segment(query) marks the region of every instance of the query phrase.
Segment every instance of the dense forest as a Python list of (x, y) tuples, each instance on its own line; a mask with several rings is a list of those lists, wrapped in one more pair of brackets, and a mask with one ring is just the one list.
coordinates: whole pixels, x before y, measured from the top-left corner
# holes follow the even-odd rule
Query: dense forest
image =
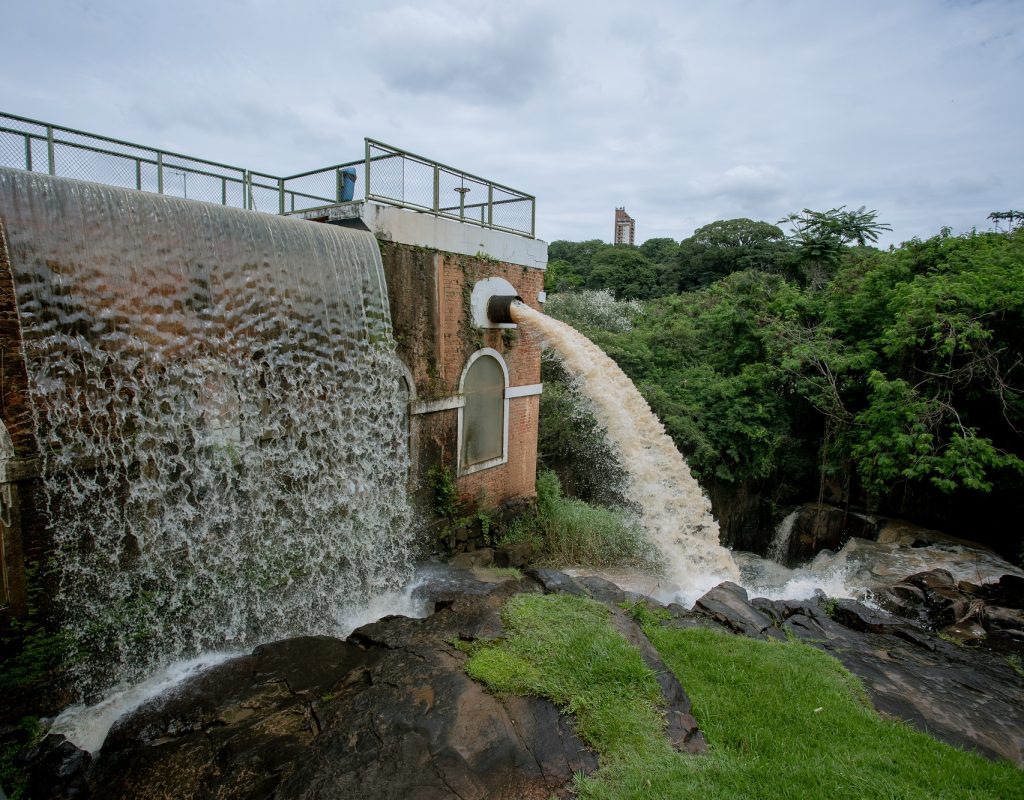
[[(548, 312), (574, 325), (606, 350), (636, 383), (711, 495), (730, 545), (759, 550), (787, 504), (819, 499), (858, 509), (907, 518), (992, 545), (1010, 558), (1020, 561), (1024, 524), (1024, 214), (1015, 211), (990, 214), (991, 231), (955, 235), (946, 227), (938, 235), (882, 250), (873, 245), (888, 227), (871, 211), (840, 208), (822, 212), (805, 210), (775, 224), (744, 219), (713, 222), (682, 241), (652, 238), (638, 247), (557, 240), (549, 246)], [(554, 362), (546, 362), (541, 458), (561, 473), (567, 488), (602, 502), (600, 481), (588, 480), (579, 465), (580, 448), (594, 446), (594, 430), (572, 402), (572, 390)]]

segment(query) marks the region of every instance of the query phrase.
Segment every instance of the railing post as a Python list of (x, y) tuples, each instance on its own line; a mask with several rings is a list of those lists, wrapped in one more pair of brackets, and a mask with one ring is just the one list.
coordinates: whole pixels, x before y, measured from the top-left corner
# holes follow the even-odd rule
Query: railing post
[(283, 177), (278, 179), (279, 203), (279, 214), (283, 216), (286, 210), (285, 191), (285, 186)]
[(342, 200), (343, 194), (343, 175), (340, 168), (335, 170), (336, 176), (336, 200), (339, 204)]
[(48, 163), (48, 171), (51, 176), (56, 174), (55, 161), (55, 148), (53, 126), (47, 124), (47, 141)]
[(158, 150), (157, 157), (157, 182), (158, 194), (164, 194), (164, 183), (163, 160), (163, 153)]
[(371, 151), (369, 139), (364, 139), (365, 151), (364, 176), (365, 187), (364, 190), (364, 198), (368, 198), (371, 194)]
[(249, 170), (243, 170), (243, 179), (242, 183), (243, 197), (243, 208), (246, 210), (250, 210), (250, 204), (252, 199), (251, 194), (251, 176)]
[(25, 153), (26, 171), (32, 171), (32, 156), (31, 137), (29, 134), (25, 134), (24, 138), (25, 142)]
[(227, 206), (227, 181), (226, 177), (221, 177), (222, 187), (222, 205)]
[(460, 213), (459, 214), (459, 220), (465, 220), (465, 194), (471, 190), (467, 187), (461, 187), (454, 190), (459, 193), (460, 197), (459, 206)]
[(493, 184), (488, 183), (487, 217), (487, 226), (493, 226)]
[(530, 201), (531, 207), (531, 213), (530, 234), (531, 238), (536, 238), (535, 234), (536, 220), (536, 198), (532, 196)]
[(433, 164), (433, 211), (438, 214), (440, 210), (440, 172), (438, 164)]
[(136, 188), (141, 191), (142, 187), (142, 178), (141, 159), (137, 158), (135, 160), (136, 184)]

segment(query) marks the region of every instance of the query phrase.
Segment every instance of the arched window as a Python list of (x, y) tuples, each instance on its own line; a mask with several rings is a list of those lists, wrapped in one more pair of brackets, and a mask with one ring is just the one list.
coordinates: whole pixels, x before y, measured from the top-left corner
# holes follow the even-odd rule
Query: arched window
[(506, 462), (507, 428), (507, 403), (505, 392), (508, 381), (507, 367), (497, 351), (488, 348), (476, 352), (470, 359), (463, 374), (460, 391), (464, 399), (464, 406), (460, 409), (459, 444), (459, 467), (462, 474)]

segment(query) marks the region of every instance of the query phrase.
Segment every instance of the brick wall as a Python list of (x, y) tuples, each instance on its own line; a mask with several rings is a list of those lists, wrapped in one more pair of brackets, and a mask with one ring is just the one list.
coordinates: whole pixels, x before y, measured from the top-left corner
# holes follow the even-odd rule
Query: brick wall
[(32, 415), (29, 403), (27, 370), (24, 359), (20, 324), (3, 220), (0, 218), (0, 414), (10, 436), (16, 455), (22, 458), (31, 457), (36, 454), (36, 445)]
[[(469, 357), (480, 348), (492, 348), (502, 355), (509, 369), (510, 387), (540, 383), (540, 343), (523, 329), (479, 329), (472, 326), (469, 300), (474, 283), (492, 276), (508, 280), (527, 304), (538, 309), (537, 295), (543, 288), (544, 271), (478, 257), (474, 258), (382, 241), (381, 247), (399, 356), (413, 375), (418, 400), (435, 400), (457, 396), (460, 379)], [(508, 463), (457, 478), (458, 490), (465, 500), (492, 508), (514, 498), (534, 496), (539, 397), (532, 396), (509, 399)], [(414, 429), (417, 469), (421, 481), (432, 466), (447, 466), (455, 473), (457, 465), (457, 408), (417, 416)]]

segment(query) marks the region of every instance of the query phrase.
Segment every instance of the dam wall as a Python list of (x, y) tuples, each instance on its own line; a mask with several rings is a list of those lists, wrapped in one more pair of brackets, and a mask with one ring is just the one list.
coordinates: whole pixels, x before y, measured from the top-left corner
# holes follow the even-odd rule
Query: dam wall
[[(5, 177), (10, 190), (0, 207), (0, 411), (4, 423), (0, 444), (0, 617), (22, 617), (28, 608), (30, 582), (47, 598), (61, 593), (60, 576), (43, 568), (54, 547), (55, 526), (63, 526), (66, 551), (90, 524), (89, 498), (76, 497), (80, 510), (60, 500), (62, 481), (98, 491), (92, 476), (115, 453), (120, 481), (149, 480), (150, 455), (140, 459), (107, 423), (130, 417), (131, 437), (152, 421), (138, 405), (119, 410), (108, 400), (54, 388), (69, 375), (92, 392), (114, 381), (134, 401), (140, 369), (112, 370), (103, 349), (119, 339), (119, 324), (131, 337), (150, 327), (167, 342), (162, 377), (183, 365), (207, 406), (181, 428), (192, 438), (236, 459), (238, 399), (221, 391), (245, 377), (245, 355), (233, 344), (236, 334), (222, 324), (228, 316), (249, 339), (252, 319), (274, 319), (285, 342), (318, 330), (303, 365), (316, 371), (313, 359), (339, 359), (338, 342), (351, 338), (340, 321), (348, 314), (369, 322), (370, 339), (394, 336), (395, 365), (373, 379), (395, 384), (398, 400), (380, 394), (379, 405), (403, 416), (404, 453), (372, 453), (375, 474), (405, 472), (405, 485), (424, 511), (432, 508), (432, 475), (450, 476), (465, 507), (491, 509), (534, 494), (540, 385), (540, 344), (513, 324), (493, 325), (479, 319), (479, 289), (519, 295), (533, 309), (542, 307), (546, 244), (528, 237), (372, 203), (355, 203), (290, 219), (54, 178), (11, 170)], [(370, 273), (331, 274), (335, 236), (316, 236), (317, 222), (352, 229), (338, 232), (347, 241), (377, 244), (381, 283)], [(351, 359), (316, 391), (330, 398), (338, 419), (351, 418), (353, 403), (366, 410), (365, 386), (346, 400), (346, 382), (374, 363)], [(53, 253), (40, 251), (26, 261), (27, 242), (47, 238), (50, 186), (76, 198), (76, 221), (55, 226)], [(308, 250), (319, 263), (317, 277), (296, 283), (291, 272)], [(79, 406), (83, 422), (57, 421), (64, 433), (46, 422), (60, 403)], [(76, 336), (99, 367), (87, 381), (76, 365)], [(261, 249), (226, 271), (217, 263), (234, 248), (251, 249), (255, 240)], [(334, 308), (330, 296), (350, 282), (372, 302), (345, 300)], [(203, 253), (189, 256), (183, 273), (175, 249), (195, 247), (197, 234)], [(91, 415), (103, 440), (93, 454), (87, 431)], [(148, 358), (144, 341), (128, 347), (130, 360)], [(218, 514), (217, 539), (229, 534), (230, 521)], [(26, 357), (26, 342), (34, 348), (35, 386)], [(318, 448), (335, 435), (325, 418)], [(296, 441), (296, 452), (306, 461), (308, 437)], [(253, 409), (248, 424), (256, 426), (267, 409)], [(354, 494), (379, 494), (379, 487), (359, 485)], [(199, 342), (205, 359), (197, 361), (188, 339)], [(53, 373), (44, 354), (62, 352)], [(231, 464), (221, 464), (226, 476), (210, 486), (233, 480)], [(217, 361), (217, 375), (204, 379), (207, 362)], [(391, 324), (372, 306), (386, 302)], [(218, 330), (216, 341), (203, 339), (211, 324)], [(326, 277), (322, 298), (315, 300), (316, 285)], [(154, 493), (145, 514), (161, 505)], [(318, 301), (330, 306), (326, 315), (314, 308)], [(218, 347), (230, 355), (228, 368), (218, 353)], [(93, 342), (91, 330), (107, 343)], [(186, 323), (174, 316), (184, 309)]]

